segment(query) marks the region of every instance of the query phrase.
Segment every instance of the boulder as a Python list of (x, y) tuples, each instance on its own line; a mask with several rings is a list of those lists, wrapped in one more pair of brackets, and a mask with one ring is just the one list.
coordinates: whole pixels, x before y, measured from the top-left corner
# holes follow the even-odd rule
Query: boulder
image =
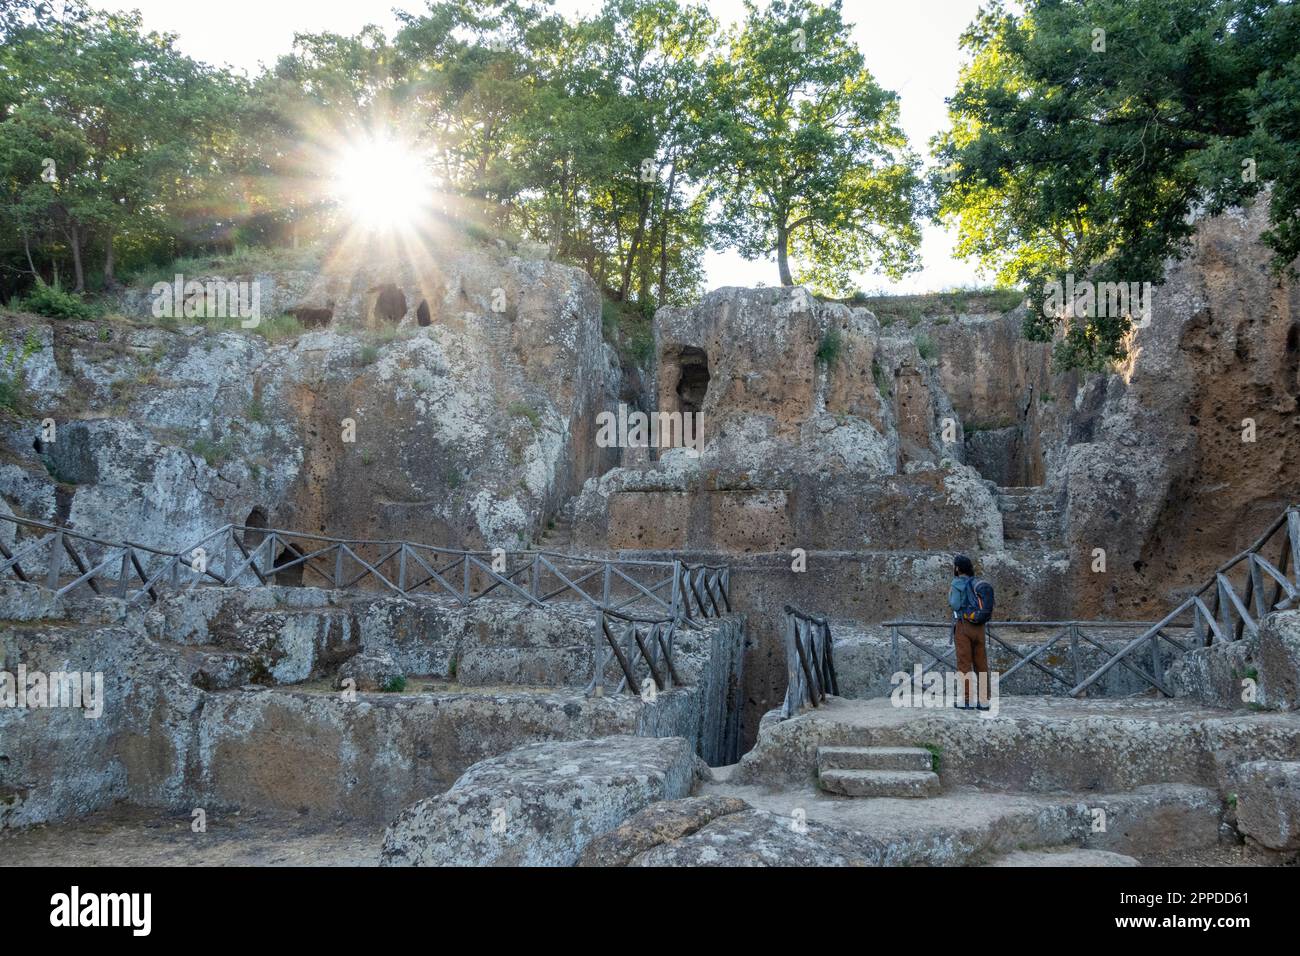
[(1300, 611), (1292, 610), (1272, 614), (1265, 618), (1259, 632), (1257, 653), (1263, 703), (1270, 707), (1287, 710), (1300, 709)]
[(631, 865), (649, 867), (711, 866), (734, 867), (799, 866), (867, 866), (879, 864), (880, 850), (869, 837), (850, 830), (755, 809), (721, 816), (702, 828), (679, 839), (653, 847), (635, 858)]
[(1238, 766), (1235, 776), (1237, 788), (1237, 827), (1244, 835), (1267, 848), (1280, 851), (1300, 851), (1300, 762), (1291, 761), (1259, 760)]
[(570, 866), (576, 863), (588, 844), (652, 802), (686, 797), (695, 779), (695, 755), (686, 739), (619, 736), (598, 739), (528, 745), (472, 766), (445, 794), (423, 800), (405, 809), (385, 833), (380, 865), (476, 865)]
[(689, 836), (719, 817), (752, 809), (742, 800), (716, 794), (655, 803), (636, 813), (617, 828), (597, 838), (586, 847), (578, 861), (578, 866), (625, 866), (631, 864), (636, 857), (655, 847)]
[(346, 681), (350, 680), (354, 682), (350, 689), (362, 691), (383, 690), (391, 681), (404, 676), (391, 655), (380, 653), (362, 652), (349, 659), (339, 667), (337, 685), (340, 689), (347, 687)]

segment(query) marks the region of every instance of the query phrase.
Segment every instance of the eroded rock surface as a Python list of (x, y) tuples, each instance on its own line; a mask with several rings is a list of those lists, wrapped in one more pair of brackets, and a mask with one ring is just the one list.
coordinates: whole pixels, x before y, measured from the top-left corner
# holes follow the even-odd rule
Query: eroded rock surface
[(574, 864), (593, 840), (618, 826), (625, 819), (652, 802), (687, 796), (695, 779), (695, 757), (688, 742), (680, 738), (653, 739), (623, 736), (581, 741), (530, 745), (472, 766), (445, 794), (418, 802), (401, 813), (386, 833), (381, 859), (382, 865), (498, 865), (565, 866)]

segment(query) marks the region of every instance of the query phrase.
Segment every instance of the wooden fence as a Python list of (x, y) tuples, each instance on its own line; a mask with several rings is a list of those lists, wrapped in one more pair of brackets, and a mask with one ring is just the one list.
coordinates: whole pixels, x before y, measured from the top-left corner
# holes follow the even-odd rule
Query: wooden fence
[(64, 595), (82, 588), (135, 603), (158, 600), (162, 592), (186, 590), (205, 585), (252, 587), (275, 585), (311, 585), (332, 589), (363, 589), (403, 594), (422, 592), (449, 595), (464, 606), (493, 594), (538, 607), (568, 600), (611, 612), (633, 610), (671, 620), (715, 617), (731, 611), (728, 566), (690, 565), (684, 562), (589, 558), (548, 551), (468, 551), (397, 540), (343, 539), (277, 529), (225, 525), (178, 552), (133, 543), (103, 540), (66, 527), (0, 514), (0, 528), (14, 526), (12, 548), (0, 539), (0, 572)]
[(783, 719), (794, 716), (806, 705), (817, 707), (824, 702), (828, 694), (835, 695), (839, 693), (833, 658), (833, 640), (829, 621), (803, 612), (785, 604), (785, 647), (787, 666), (787, 690), (782, 710)]

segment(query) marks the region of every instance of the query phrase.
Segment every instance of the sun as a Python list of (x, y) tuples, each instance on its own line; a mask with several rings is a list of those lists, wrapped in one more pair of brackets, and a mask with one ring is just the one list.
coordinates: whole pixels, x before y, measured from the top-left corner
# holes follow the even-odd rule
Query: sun
[(354, 223), (372, 231), (411, 227), (427, 210), (433, 181), (419, 153), (411, 146), (386, 137), (373, 137), (349, 147), (339, 154), (332, 178), (331, 193), (339, 200)]

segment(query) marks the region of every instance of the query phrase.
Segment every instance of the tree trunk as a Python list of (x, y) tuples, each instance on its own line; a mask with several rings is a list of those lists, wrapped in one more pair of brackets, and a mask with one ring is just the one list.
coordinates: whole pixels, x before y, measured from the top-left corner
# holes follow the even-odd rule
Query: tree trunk
[(85, 282), (81, 251), (81, 241), (79, 232), (75, 223), (70, 223), (67, 233), (74, 266), (74, 292), (82, 294), (85, 290)]
[(642, 185), (638, 214), (637, 226), (631, 239), (627, 257), (623, 267), (620, 291), (620, 301), (627, 301), (628, 292), (630, 291), (632, 271), (644, 231), (649, 205), (649, 193)]
[(667, 294), (666, 290), (668, 267), (668, 240), (676, 171), (676, 161), (675, 156), (663, 200), (662, 223), (660, 248), (659, 277), (659, 305), (664, 304), (667, 300)]
[(793, 281), (789, 266), (788, 259), (789, 231), (785, 226), (780, 226), (778, 230), (776, 247), (777, 251), (780, 279), (783, 286), (793, 286)]
[(117, 285), (115, 274), (115, 262), (114, 233), (110, 230), (105, 239), (106, 245), (104, 262), (103, 287), (105, 291), (112, 291)]

